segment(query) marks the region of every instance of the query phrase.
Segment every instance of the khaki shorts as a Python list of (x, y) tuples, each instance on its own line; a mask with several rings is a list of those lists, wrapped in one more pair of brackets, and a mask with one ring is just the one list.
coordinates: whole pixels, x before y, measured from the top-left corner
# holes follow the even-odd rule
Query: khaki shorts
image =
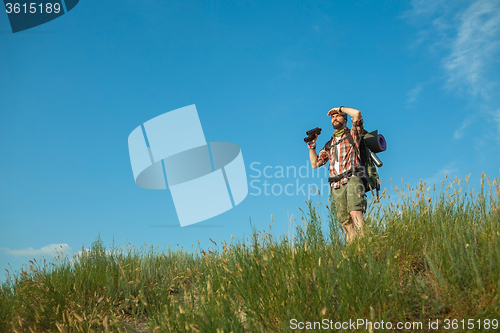
[(347, 184), (343, 185), (338, 189), (331, 189), (337, 217), (338, 221), (342, 224), (350, 219), (350, 211), (359, 211), (366, 212), (367, 205), (367, 201), (362, 180), (354, 176), (349, 179)]

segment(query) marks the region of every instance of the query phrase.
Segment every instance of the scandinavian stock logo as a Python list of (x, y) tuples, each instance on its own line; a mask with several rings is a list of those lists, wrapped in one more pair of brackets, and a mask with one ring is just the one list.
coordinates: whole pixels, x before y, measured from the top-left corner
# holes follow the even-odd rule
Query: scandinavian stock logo
[(140, 187), (147, 189), (166, 189), (168, 183), (181, 227), (203, 221), (229, 210), (243, 201), (248, 193), (247, 178), (242, 154), (238, 145), (227, 142), (211, 142), (207, 144), (195, 105), (191, 105), (165, 113), (145, 122), (132, 131), (128, 138), (128, 145), (133, 174), (136, 184)]
[(79, 0), (64, 0), (26, 1), (4, 0), (5, 7), (13, 33), (29, 29), (40, 25), (55, 19), (63, 15), (71, 10), (78, 4)]

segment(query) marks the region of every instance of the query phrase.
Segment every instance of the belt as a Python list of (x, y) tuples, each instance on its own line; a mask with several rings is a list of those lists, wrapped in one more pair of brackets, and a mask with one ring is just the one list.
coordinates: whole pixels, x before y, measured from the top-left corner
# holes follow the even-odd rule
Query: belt
[(353, 168), (348, 170), (339, 175), (337, 175), (333, 177), (329, 177), (328, 179), (329, 183), (334, 183), (339, 181), (344, 178), (351, 177), (354, 173), (357, 177), (361, 178), (365, 177), (365, 168), (363, 167), (355, 167)]

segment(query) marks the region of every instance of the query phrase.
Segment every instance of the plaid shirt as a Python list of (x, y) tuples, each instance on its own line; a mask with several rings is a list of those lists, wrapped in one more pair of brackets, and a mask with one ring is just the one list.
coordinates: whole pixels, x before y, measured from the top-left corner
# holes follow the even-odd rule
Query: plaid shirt
[[(345, 131), (350, 131), (352, 137), (358, 151), (360, 142), (361, 134), (364, 130), (362, 117), (358, 121), (353, 121), (353, 125), (352, 129), (346, 128), (340, 139), (340, 143), (337, 145), (339, 154), (338, 158), (339, 164), (339, 170), (340, 174), (356, 166), (360, 166), (360, 162), (358, 158), (355, 150), (350, 144), (347, 138)], [(334, 167), (335, 163), (335, 137), (333, 134), (332, 137), (318, 153), (317, 164), (319, 168), (330, 160), (329, 171), (330, 178), (338, 175)], [(350, 177), (346, 177), (337, 182), (331, 184), (332, 187), (336, 189), (340, 188), (340, 186), (348, 183)], [(326, 148), (330, 142), (330, 149)]]

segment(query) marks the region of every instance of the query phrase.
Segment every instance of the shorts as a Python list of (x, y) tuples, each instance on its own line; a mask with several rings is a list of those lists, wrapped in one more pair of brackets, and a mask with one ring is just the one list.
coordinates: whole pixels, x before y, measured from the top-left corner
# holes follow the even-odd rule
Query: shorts
[(359, 211), (366, 212), (367, 205), (367, 201), (363, 183), (360, 178), (354, 176), (349, 179), (348, 184), (341, 185), (341, 187), (337, 189), (332, 188), (331, 190), (336, 214), (338, 221), (343, 224), (350, 219), (350, 211)]

